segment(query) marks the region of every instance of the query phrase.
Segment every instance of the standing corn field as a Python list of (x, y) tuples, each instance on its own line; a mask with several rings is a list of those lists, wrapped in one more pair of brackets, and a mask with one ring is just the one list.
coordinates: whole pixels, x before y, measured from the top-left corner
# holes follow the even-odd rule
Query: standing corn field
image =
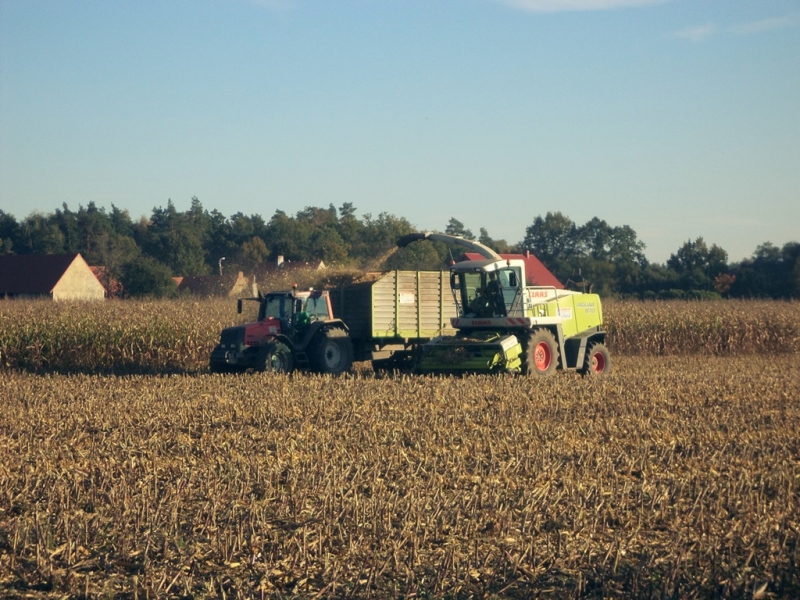
[[(219, 331), (224, 327), (253, 318), (255, 314), (237, 315), (234, 303), (227, 299), (164, 301), (163, 300), (110, 302), (99, 305), (53, 303), (44, 301), (0, 301), (0, 367), (38, 371), (101, 373), (198, 373), (207, 369), (208, 356), (218, 340)], [(609, 343), (615, 354), (664, 356), (693, 354), (727, 356), (800, 352), (800, 303), (771, 301), (666, 302), (608, 301), (605, 306)]]

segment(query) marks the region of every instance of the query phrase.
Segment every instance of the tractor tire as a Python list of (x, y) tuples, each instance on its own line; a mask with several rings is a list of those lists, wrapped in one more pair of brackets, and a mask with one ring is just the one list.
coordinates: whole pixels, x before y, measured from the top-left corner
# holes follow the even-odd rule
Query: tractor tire
[(541, 328), (533, 331), (528, 340), (527, 346), (526, 369), (527, 374), (538, 377), (549, 376), (555, 372), (557, 368), (559, 360), (559, 352), (556, 340), (552, 333), (546, 329)]
[(590, 345), (586, 354), (584, 365), (580, 372), (583, 376), (598, 377), (607, 375), (611, 369), (611, 360), (609, 351), (604, 344), (597, 342)]
[(264, 372), (285, 373), (287, 374), (292, 372), (294, 367), (294, 362), (292, 353), (289, 347), (280, 342), (275, 341), (265, 344), (259, 351), (256, 370)]
[(338, 328), (320, 331), (312, 342), (309, 354), (309, 359), (313, 370), (317, 372), (337, 375), (343, 372), (349, 371), (352, 367), (354, 353), (352, 343), (346, 331)]
[(219, 374), (230, 373), (231, 369), (227, 365), (221, 364), (216, 361), (211, 361), (209, 364), (209, 369), (210, 373), (215, 374)]

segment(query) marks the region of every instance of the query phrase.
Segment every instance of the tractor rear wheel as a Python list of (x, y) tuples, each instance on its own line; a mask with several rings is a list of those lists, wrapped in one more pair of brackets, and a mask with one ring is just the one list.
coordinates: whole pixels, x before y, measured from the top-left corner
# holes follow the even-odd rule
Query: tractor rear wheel
[(293, 369), (293, 358), (292, 353), (288, 346), (281, 342), (271, 342), (262, 347), (259, 353), (257, 370), (265, 372), (287, 373), (291, 373)]
[(526, 370), (528, 374), (539, 376), (548, 376), (555, 372), (559, 361), (559, 352), (555, 337), (549, 330), (540, 328), (533, 331), (528, 340), (527, 347)]
[(590, 345), (585, 358), (585, 362), (581, 374), (595, 377), (605, 375), (609, 373), (611, 369), (611, 360), (609, 352), (604, 344), (597, 342)]
[(353, 359), (353, 349), (352, 342), (346, 331), (339, 329), (330, 329), (319, 332), (312, 344), (309, 356), (313, 370), (321, 373), (338, 374), (351, 370)]

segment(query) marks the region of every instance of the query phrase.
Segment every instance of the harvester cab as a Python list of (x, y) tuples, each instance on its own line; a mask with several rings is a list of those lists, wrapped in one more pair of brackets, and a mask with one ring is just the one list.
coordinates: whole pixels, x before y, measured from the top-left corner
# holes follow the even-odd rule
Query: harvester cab
[(419, 233), (406, 236), (397, 242), (399, 246), (426, 239), (464, 246), (481, 255), (482, 259), (453, 263), (450, 268), (450, 280), (458, 315), (450, 321), (458, 333), (453, 336), (440, 336), (423, 345), (416, 369), (421, 372), (519, 372), (537, 375), (550, 375), (556, 370), (573, 370), (585, 374), (600, 375), (610, 371), (610, 356), (604, 344), (606, 334), (602, 329), (602, 309), (598, 295), (544, 286), (526, 286), (525, 260), (502, 257), (485, 245), (461, 237), (432, 233)]
[[(457, 263), (451, 270), (451, 286), (460, 315), (483, 318), (507, 316), (519, 308), (522, 297), (519, 283), (524, 267), (494, 263), (461, 269), (457, 268)], [(474, 261), (480, 263), (485, 261)]]

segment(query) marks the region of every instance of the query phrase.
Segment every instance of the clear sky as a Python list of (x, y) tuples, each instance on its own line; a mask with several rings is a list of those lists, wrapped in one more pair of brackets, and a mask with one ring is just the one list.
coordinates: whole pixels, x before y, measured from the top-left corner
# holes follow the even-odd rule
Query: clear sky
[(73, 210), (90, 202), (127, 209), (135, 220), (171, 200), (184, 211), (195, 195), (207, 210), (271, 216), (277, 208), (291, 214), (306, 207), (353, 202), (359, 214), (387, 212), (409, 219), (417, 228), (443, 230), (452, 216), (476, 233), (485, 226), (491, 236), (518, 243), (535, 216), (559, 210), (581, 225), (593, 217), (635, 228), (650, 261), (663, 262), (685, 241), (699, 236), (726, 249), (732, 262), (751, 255), (758, 243), (800, 241), (800, 2), (787, 0), (0, 0), (0, 209), (20, 219), (35, 211), (50, 213), (65, 203)]

